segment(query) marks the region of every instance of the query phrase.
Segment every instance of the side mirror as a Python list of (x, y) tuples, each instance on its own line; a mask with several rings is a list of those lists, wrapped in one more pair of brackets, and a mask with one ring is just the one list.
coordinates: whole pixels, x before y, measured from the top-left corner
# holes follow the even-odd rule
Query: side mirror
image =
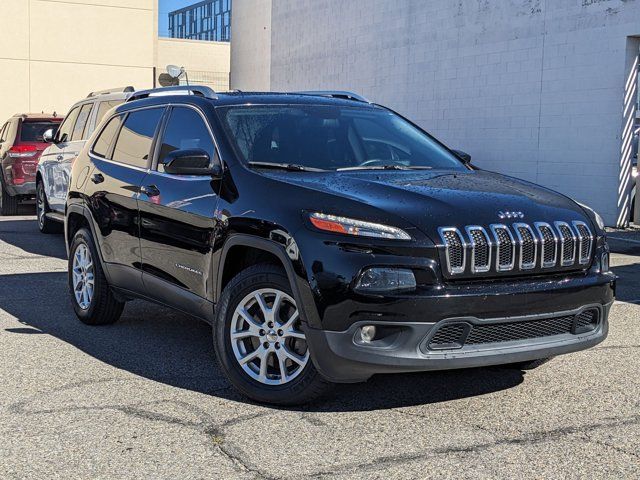
[(211, 159), (208, 153), (202, 149), (180, 149), (173, 151), (166, 155), (162, 162), (165, 173), (177, 175), (191, 175), (214, 176), (219, 177), (222, 173), (221, 167), (218, 162), (214, 162), (215, 164), (211, 166)]
[(470, 164), (471, 162), (471, 155), (463, 151), (459, 150), (452, 150), (454, 154), (460, 158), (465, 164)]
[(43, 141), (49, 143), (53, 143), (54, 137), (54, 130), (51, 128), (50, 128), (43, 133)]

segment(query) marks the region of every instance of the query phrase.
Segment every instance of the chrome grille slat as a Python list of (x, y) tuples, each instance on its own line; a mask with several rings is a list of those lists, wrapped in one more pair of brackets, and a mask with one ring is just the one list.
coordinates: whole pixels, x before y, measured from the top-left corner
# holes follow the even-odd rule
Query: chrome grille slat
[(560, 262), (562, 266), (567, 266), (571, 265), (575, 262), (576, 244), (576, 238), (574, 233), (568, 223), (559, 221), (555, 222), (555, 226), (560, 236)]
[(508, 271), (513, 270), (515, 263), (515, 254), (516, 242), (511, 232), (507, 226), (503, 224), (493, 224), (489, 226), (494, 236), (496, 248), (496, 271)]
[(446, 261), (448, 270), (452, 274), (460, 274), (465, 271), (466, 261), (466, 246), (461, 233), (456, 227), (441, 227), (438, 230), (444, 245)]
[(491, 249), (492, 245), (489, 237), (483, 227), (479, 226), (469, 226), (465, 228), (470, 241), (471, 257), (471, 271), (474, 273), (480, 273), (489, 271), (491, 266)]
[(589, 264), (595, 247), (595, 238), (587, 222), (573, 221), (536, 222), (532, 224), (521, 222), (510, 224), (491, 224), (487, 229), (480, 225), (472, 225), (461, 227), (441, 227), (437, 230), (443, 243), (438, 248), (444, 251), (445, 268), (449, 275), (496, 273), (514, 271), (525, 272), (539, 268), (545, 269), (584, 266)]
[(522, 223), (514, 223), (513, 226), (519, 245), (519, 268), (522, 270), (529, 270), (535, 268), (537, 256), (537, 248), (538, 240), (534, 233), (532, 228), (528, 224)]
[(578, 235), (578, 246), (577, 250), (578, 254), (578, 261), (581, 265), (585, 265), (589, 263), (591, 258), (591, 253), (593, 242), (593, 236), (586, 223), (579, 221), (573, 221), (572, 223)]
[(557, 251), (558, 237), (550, 224), (543, 222), (537, 222), (534, 224), (540, 237), (540, 244), (541, 248), (540, 255), (542, 268), (550, 268), (555, 266), (557, 262)]

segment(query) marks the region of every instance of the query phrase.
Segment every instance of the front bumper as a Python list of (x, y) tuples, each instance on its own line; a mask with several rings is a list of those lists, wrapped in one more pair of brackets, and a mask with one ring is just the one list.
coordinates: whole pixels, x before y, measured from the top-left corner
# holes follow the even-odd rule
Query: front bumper
[(36, 194), (36, 184), (35, 180), (30, 182), (26, 182), (22, 184), (18, 185), (5, 185), (7, 192), (12, 196), (18, 196), (16, 195), (25, 196), (32, 196)]
[[(478, 367), (535, 360), (587, 349), (603, 341), (608, 333), (608, 317), (615, 293), (615, 275), (607, 273), (545, 284), (546, 288), (539, 283), (536, 292), (522, 285), (494, 285), (492, 294), (485, 289), (483, 294), (479, 286), (467, 290), (465, 296), (458, 292), (443, 292), (439, 295), (418, 300), (394, 301), (394, 308), (406, 312), (410, 307), (414, 312), (389, 321), (385, 315), (376, 315), (375, 308), (369, 304), (369, 319), (357, 314), (358, 320), (342, 331), (322, 330), (307, 327), (305, 331), (315, 366), (323, 376), (332, 381), (343, 383), (364, 381), (374, 374)], [(527, 322), (564, 316), (575, 316), (589, 309), (599, 311), (597, 325), (591, 330), (584, 333), (568, 332), (522, 339), (462, 346), (458, 348), (432, 350), (427, 344), (434, 333), (445, 323), (464, 322), (474, 325)], [(375, 325), (380, 329), (386, 328), (392, 333), (381, 340), (366, 344), (359, 340), (359, 328), (364, 325)], [(439, 315), (448, 310), (448, 315)]]

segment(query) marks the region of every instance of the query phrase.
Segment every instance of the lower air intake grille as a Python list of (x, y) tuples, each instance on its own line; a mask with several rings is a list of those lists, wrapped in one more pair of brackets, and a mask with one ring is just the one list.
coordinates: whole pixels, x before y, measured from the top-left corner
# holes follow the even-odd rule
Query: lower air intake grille
[(550, 336), (568, 333), (571, 333), (574, 317), (572, 316), (564, 316), (538, 320), (488, 325), (475, 325), (464, 343), (470, 345), (511, 341)]
[(456, 324), (451, 324), (439, 329), (432, 338), (430, 344), (439, 346), (441, 348), (445, 348), (448, 346), (455, 348), (456, 347), (461, 347), (462, 345), (461, 341), (465, 330), (465, 325), (460, 323)]
[(454, 323), (447, 323), (440, 327), (429, 341), (429, 348), (434, 350), (457, 349), (467, 345), (479, 345), (539, 338), (565, 334), (578, 334), (587, 332), (595, 329), (599, 321), (599, 310), (594, 308), (586, 310), (577, 315), (567, 315), (531, 320), (506, 322), (489, 324), (471, 324), (466, 322)]

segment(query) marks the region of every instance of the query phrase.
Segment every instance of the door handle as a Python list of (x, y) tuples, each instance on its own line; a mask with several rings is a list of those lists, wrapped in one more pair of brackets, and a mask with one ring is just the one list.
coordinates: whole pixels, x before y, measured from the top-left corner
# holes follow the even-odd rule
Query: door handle
[(158, 188), (154, 185), (150, 185), (148, 186), (144, 186), (140, 187), (140, 192), (144, 194), (149, 197), (153, 197), (161, 195), (160, 194), (160, 192)]
[(104, 177), (102, 174), (98, 173), (92, 176), (91, 180), (94, 184), (98, 184), (104, 182)]
[(59, 155), (55, 158), (59, 161), (62, 161), (64, 157), (62, 156), (64, 155)]

